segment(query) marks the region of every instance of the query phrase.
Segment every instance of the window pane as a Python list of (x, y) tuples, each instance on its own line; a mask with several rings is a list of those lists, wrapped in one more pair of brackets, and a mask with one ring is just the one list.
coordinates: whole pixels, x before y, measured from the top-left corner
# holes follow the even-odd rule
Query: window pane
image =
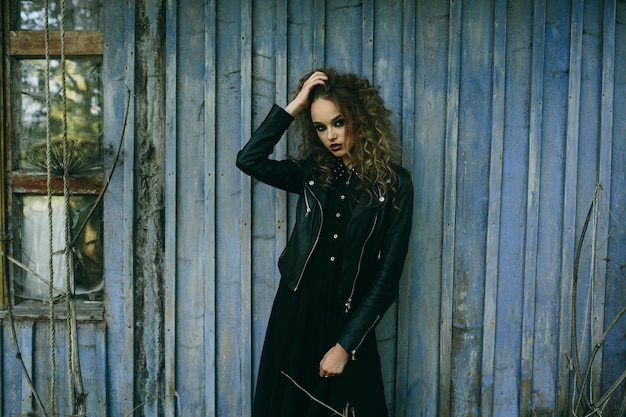
[[(102, 30), (102, 0), (65, 0), (65, 30)], [(17, 0), (19, 3), (19, 25), (18, 29), (25, 30), (44, 30), (44, 0)], [(49, 0), (49, 30), (60, 30), (60, 21), (61, 15), (60, 0)]]
[[(103, 96), (101, 80), (101, 65), (99, 61), (91, 60), (66, 60), (66, 103), (68, 138), (71, 147), (70, 174), (78, 174), (96, 168), (102, 168), (102, 104)], [(46, 65), (45, 60), (21, 60), (16, 62), (19, 67), (21, 84), (20, 103), (14, 111), (14, 120), (18, 120), (13, 150), (15, 163), (22, 169), (46, 170), (46, 126), (48, 110), (45, 92), (45, 77)], [(56, 174), (63, 174), (62, 129), (63, 114), (61, 96), (61, 69), (59, 60), (50, 60), (51, 137), (58, 152), (53, 152), (54, 157), (53, 168)]]
[[(48, 295), (49, 257), (48, 200), (46, 196), (22, 196), (22, 222), (20, 247), (21, 260), (29, 269), (44, 277), (45, 281), (28, 271), (18, 269), (16, 273), (15, 294), (22, 299), (47, 299)], [(74, 292), (79, 295), (88, 295), (92, 298), (99, 297), (102, 286), (103, 263), (102, 240), (102, 212), (99, 205), (91, 217), (87, 218), (90, 210), (95, 201), (96, 196), (75, 196), (70, 199), (71, 213), (71, 233), (73, 238), (78, 237), (74, 246), (72, 260)], [(66, 273), (65, 258), (63, 251), (65, 246), (64, 231), (65, 223), (64, 196), (52, 196), (53, 240), (53, 264), (55, 296), (65, 292)]]

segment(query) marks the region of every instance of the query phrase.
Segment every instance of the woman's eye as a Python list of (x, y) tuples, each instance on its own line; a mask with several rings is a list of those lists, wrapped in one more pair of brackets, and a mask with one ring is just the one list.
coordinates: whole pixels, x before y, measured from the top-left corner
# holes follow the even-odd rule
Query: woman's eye
[(345, 125), (345, 121), (342, 119), (340, 119), (336, 121), (334, 125), (336, 126), (334, 127), (341, 127)]
[(321, 125), (316, 125), (315, 128), (318, 132), (321, 132), (325, 130), (325, 126)]

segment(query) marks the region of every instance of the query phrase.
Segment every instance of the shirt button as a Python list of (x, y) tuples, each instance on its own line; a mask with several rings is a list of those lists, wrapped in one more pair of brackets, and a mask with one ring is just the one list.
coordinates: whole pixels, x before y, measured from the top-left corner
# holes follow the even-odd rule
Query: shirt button
[(341, 195), (340, 198), (341, 199), (343, 200), (347, 197), (345, 195)]
[(308, 184), (312, 186), (313, 185), (316, 183), (312, 180), (310, 180)]
[(382, 197), (382, 195), (379, 199), (380, 202), (384, 202), (385, 201), (385, 197)]
[(338, 212), (334, 215), (338, 218), (341, 216), (341, 213)]
[(330, 259), (331, 262), (334, 262), (336, 258), (333, 256), (331, 256)]
[(338, 238), (338, 234), (335, 233), (333, 236), (334, 239), (337, 239)]

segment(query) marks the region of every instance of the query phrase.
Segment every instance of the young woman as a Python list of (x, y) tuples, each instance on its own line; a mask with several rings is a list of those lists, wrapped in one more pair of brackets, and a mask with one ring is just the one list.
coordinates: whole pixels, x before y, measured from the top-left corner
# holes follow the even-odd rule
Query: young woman
[[(269, 114), (237, 157), (237, 166), (245, 173), (272, 186), (299, 194), (294, 229), (278, 262), (281, 279), (269, 321), (260, 366), (252, 417), (299, 417), (328, 416), (334, 413), (328, 408), (359, 417), (388, 417), (374, 328), (395, 299), (407, 251), (412, 218), (413, 190), (409, 173), (394, 162), (395, 143), (389, 112), (375, 87), (365, 79), (353, 74), (342, 74), (330, 68), (313, 72), (301, 79), (296, 97), (284, 109), (274, 104)], [(274, 147), (294, 119), (302, 140), (299, 159), (269, 160)]]

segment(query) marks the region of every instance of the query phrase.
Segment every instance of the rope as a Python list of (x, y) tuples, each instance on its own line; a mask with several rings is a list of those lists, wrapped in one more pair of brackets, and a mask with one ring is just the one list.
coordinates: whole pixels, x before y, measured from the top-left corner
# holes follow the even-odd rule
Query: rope
[(60, 0), (61, 13), (60, 24), (61, 46), (61, 93), (63, 124), (63, 189), (65, 213), (65, 248), (64, 252), (65, 258), (66, 275), (65, 279), (67, 316), (67, 342), (68, 346), (67, 357), (69, 376), (69, 405), (72, 414), (87, 415), (84, 401), (85, 396), (83, 388), (78, 351), (78, 341), (74, 294), (74, 278), (73, 259), (74, 241), (72, 237), (72, 229), (70, 177), (70, 150), (68, 137), (67, 118), (66, 60), (65, 51), (66, 47), (65, 32), (65, 0)]
[(48, 220), (49, 254), (49, 260), (48, 264), (49, 270), (48, 289), (49, 313), (50, 335), (50, 371), (51, 375), (50, 380), (50, 407), (52, 417), (56, 417), (56, 408), (55, 404), (56, 400), (56, 336), (54, 302), (54, 275), (53, 256), (54, 252), (53, 243), (53, 221), (52, 198), (52, 152), (51, 127), (51, 118), (52, 108), (50, 94), (50, 73), (49, 4), (48, 0), (44, 0), (44, 21), (45, 43), (45, 59), (46, 63), (45, 72), (45, 94), (47, 114), (46, 125), (46, 136), (47, 176), (47, 198)]
[[(590, 344), (593, 343), (593, 327), (591, 323), (592, 319), (593, 310), (592, 306), (596, 304), (595, 280), (597, 261), (596, 247), (598, 236), (598, 228), (599, 206), (601, 198), (601, 186), (599, 183), (595, 189), (588, 217), (591, 222), (591, 248), (590, 263), (588, 285), (588, 294), (585, 305), (581, 345), (586, 347), (588, 339)], [(580, 398), (579, 397), (576, 381), (573, 385), (572, 406), (572, 414), (577, 417), (578, 406), (584, 394), (581, 387)], [(588, 378), (589, 382), (589, 396), (588, 398), (589, 404), (593, 404), (593, 367), (591, 363), (594, 355), (590, 354), (589, 363), (589, 374)], [(588, 377), (586, 375), (580, 382), (583, 386)], [(594, 407), (591, 415), (595, 413), (598, 409)], [(583, 240), (585, 227), (580, 239)]]
[(68, 144), (67, 111), (66, 74), (65, 43), (65, 0), (61, 0), (60, 5), (61, 13), (60, 18), (61, 52), (60, 62), (61, 76), (62, 129), (63, 157), (63, 188), (65, 216), (65, 225), (64, 229), (65, 243), (65, 248), (64, 255), (66, 271), (65, 278), (65, 282), (67, 317), (66, 329), (68, 342), (67, 361), (69, 379), (69, 395), (68, 402), (72, 414), (76, 413), (75, 385), (74, 337), (72, 300), (74, 291), (72, 279), (71, 242), (71, 212), (69, 178), (69, 159)]
[[(584, 315), (585, 319), (583, 324), (582, 337), (582, 346), (587, 346), (588, 342), (593, 344), (593, 327), (591, 324), (593, 311), (592, 306), (595, 301), (595, 292), (594, 288), (595, 280), (595, 246), (597, 238), (597, 223), (599, 192), (598, 188), (596, 187), (592, 203), (591, 230), (591, 254), (588, 285), (589, 285), (588, 296), (585, 305)], [(593, 404), (593, 384), (589, 383), (589, 398)], [(590, 381), (593, 381), (593, 375), (590, 375)]]
[[(591, 248), (591, 261), (589, 273), (590, 299), (591, 304), (589, 307), (589, 321), (592, 321), (593, 308), (596, 304), (595, 279), (596, 273), (596, 247), (598, 236), (598, 218), (599, 214), (600, 192), (601, 187), (597, 184), (595, 191), (593, 201), (592, 233)], [(592, 365), (590, 375), (589, 394), (589, 398), (592, 404), (594, 403), (593, 388), (593, 384), (590, 382), (594, 380), (593, 373), (593, 367)], [(594, 344), (593, 337), (593, 327), (590, 322), (589, 334), (590, 342)]]

